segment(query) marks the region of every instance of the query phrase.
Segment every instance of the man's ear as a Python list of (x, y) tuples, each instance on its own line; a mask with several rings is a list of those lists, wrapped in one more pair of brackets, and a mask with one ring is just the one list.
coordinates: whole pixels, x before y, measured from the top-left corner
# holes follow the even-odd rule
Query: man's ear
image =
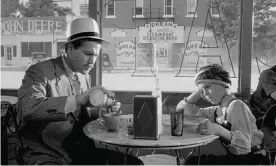
[(71, 43), (67, 43), (66, 46), (66, 51), (65, 49), (66, 53), (67, 53), (71, 54), (73, 47), (72, 43), (70, 42)]

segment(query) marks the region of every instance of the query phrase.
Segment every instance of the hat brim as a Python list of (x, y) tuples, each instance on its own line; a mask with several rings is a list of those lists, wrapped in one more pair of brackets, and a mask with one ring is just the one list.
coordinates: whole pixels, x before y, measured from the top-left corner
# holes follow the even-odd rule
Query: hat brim
[(80, 37), (70, 40), (69, 40), (57, 47), (60, 49), (65, 49), (66, 44), (71, 43), (69, 42), (75, 41), (81, 39), (93, 39), (90, 41), (94, 41), (100, 43), (98, 44), (102, 44), (102, 46), (107, 46), (111, 45), (111, 42), (108, 41), (102, 38), (93, 36), (82, 36), (84, 37)]

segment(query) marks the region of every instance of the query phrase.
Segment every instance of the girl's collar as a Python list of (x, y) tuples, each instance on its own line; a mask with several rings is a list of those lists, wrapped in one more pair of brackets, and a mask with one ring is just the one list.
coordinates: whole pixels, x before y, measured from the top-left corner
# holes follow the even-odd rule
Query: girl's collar
[(219, 103), (219, 106), (223, 107), (228, 105), (229, 103), (230, 101), (231, 103), (232, 99), (236, 98), (230, 94), (226, 94), (221, 100)]

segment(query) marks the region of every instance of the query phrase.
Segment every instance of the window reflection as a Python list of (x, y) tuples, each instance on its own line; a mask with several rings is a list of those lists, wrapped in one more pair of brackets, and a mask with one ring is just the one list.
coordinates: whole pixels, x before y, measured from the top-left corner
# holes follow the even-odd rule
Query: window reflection
[(262, 5), (263, 1), (256, 1), (254, 4), (254, 12), (253, 21), (254, 25), (253, 32), (253, 41), (252, 64), (252, 69), (251, 67), (252, 72), (251, 87), (255, 90), (257, 86), (259, 76), (262, 71), (276, 64), (276, 60), (275, 56), (276, 50), (275, 40), (276, 34), (276, 30), (275, 26), (276, 22), (275, 15), (276, 17), (276, 9), (275, 11), (276, 2), (274, 1), (267, 1), (267, 4), (264, 6)]
[[(231, 74), (233, 84), (232, 91), (237, 91), (237, 82), (239, 47), (240, 13), (240, 1), (232, 0), (212, 0), (208, 1), (194, 0), (151, 0), (121, 1), (108, 0), (103, 12), (103, 37), (113, 43), (112, 47), (102, 49), (102, 83), (112, 90), (137, 91), (150, 91), (158, 68), (161, 89), (165, 91), (192, 91), (197, 88), (193, 83), (193, 78), (198, 68), (209, 63), (221, 63)], [(18, 10), (12, 8), (12, 1), (5, 1), (1, 4), (3, 9), (1, 23), (1, 66), (16, 66), (16, 71), (24, 73), (29, 64), (33, 52), (41, 52), (46, 57), (56, 57), (65, 51), (59, 47), (64, 43), (66, 24), (74, 17), (66, 12), (54, 12), (54, 14), (37, 17), (27, 17)], [(259, 73), (275, 63), (275, 42), (272, 37), (276, 34), (274, 26), (275, 22), (275, 13), (268, 8), (262, 8), (259, 1), (255, 3), (254, 18), (254, 50), (252, 58), (252, 88), (254, 89)], [(69, 7), (76, 16), (80, 15), (87, 17), (88, 9), (88, 0), (80, 1), (56, 3), (61, 7)], [(220, 3), (228, 3), (227, 8), (221, 8)], [(10, 84), (4, 84), (10, 86), (5, 88), (20, 88)], [(270, 2), (269, 6), (274, 7), (276, 2)], [(24, 74), (20, 74), (18, 78), (20, 82)], [(25, 66), (19, 71), (17, 66)], [(266, 16), (261, 12), (267, 12)], [(112, 15), (112, 19), (106, 17)], [(14, 10), (8, 12), (8, 9)], [(208, 8), (210, 13), (208, 16)]]
[[(130, 5), (119, 1), (115, 1), (117, 8), (116, 7), (117, 21), (121, 20), (117, 16), (125, 15), (126, 16), (122, 18), (123, 22), (115, 22), (105, 19), (103, 23), (110, 24), (103, 29), (105, 38), (109, 38), (116, 46), (112, 48), (104, 48), (103, 53), (109, 55), (113, 68), (110, 73), (103, 69), (103, 84), (111, 89), (117, 90), (140, 91), (150, 91), (154, 80), (152, 77), (156, 76), (158, 67), (158, 77), (160, 77), (160, 86), (163, 91), (192, 91), (198, 88), (194, 85), (193, 78), (198, 69), (203, 66), (212, 63), (216, 63), (221, 64), (230, 71), (233, 84), (232, 91), (237, 92), (237, 86), (238, 60), (239, 48), (238, 44), (240, 24), (239, 26), (239, 19), (235, 20), (235, 29), (230, 32), (228, 28), (234, 21), (228, 20), (229, 16), (222, 18), (217, 18), (221, 1), (216, 5), (211, 4), (212, 1), (201, 1), (193, 0), (184, 2), (175, 0), (171, 1), (143, 0), (145, 1), (136, 1), (136, 11), (139, 4), (145, 13), (142, 18), (134, 17), (128, 20), (127, 12), (122, 9), (127, 9)], [(168, 7), (171, 7), (174, 12), (175, 17), (163, 17), (162, 14), (158, 14), (158, 10), (166, 12)], [(119, 79), (125, 80), (123, 81), (113, 81), (112, 73)], [(225, 15), (227, 11), (221, 11), (221, 16)], [(239, 9), (232, 14), (239, 15)], [(183, 13), (183, 9), (187, 9), (187, 14)], [(237, 3), (235, 7), (241, 6)], [(164, 7), (160, 9), (160, 5)], [(180, 17), (176, 16), (183, 15)]]

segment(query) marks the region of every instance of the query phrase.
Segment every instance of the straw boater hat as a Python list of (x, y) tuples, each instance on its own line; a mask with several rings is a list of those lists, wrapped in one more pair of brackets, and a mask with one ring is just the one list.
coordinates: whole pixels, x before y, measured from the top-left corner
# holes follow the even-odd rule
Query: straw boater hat
[(195, 82), (197, 86), (200, 83), (207, 83), (207, 82), (219, 84), (224, 86), (228, 88), (229, 88), (231, 84), (231, 80), (230, 77), (229, 72), (226, 71), (221, 65), (217, 64), (211, 64), (200, 68), (198, 73), (197, 73), (195, 77)]
[(66, 43), (65, 43), (59, 47), (64, 47), (67, 43), (80, 39), (93, 39), (97, 42), (101, 43), (102, 44), (108, 44), (110, 43), (106, 40), (100, 37), (99, 28), (97, 23), (94, 19), (90, 18), (77, 18), (68, 23), (67, 28), (66, 35), (67, 39)]

